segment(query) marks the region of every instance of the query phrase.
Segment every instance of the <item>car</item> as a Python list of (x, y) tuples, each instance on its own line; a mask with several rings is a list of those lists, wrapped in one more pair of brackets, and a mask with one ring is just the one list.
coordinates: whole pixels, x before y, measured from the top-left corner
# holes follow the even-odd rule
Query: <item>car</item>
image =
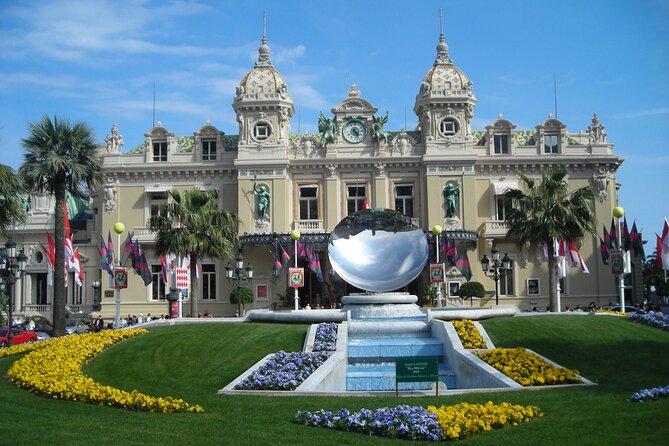
[(42, 332), (52, 337), (53, 335), (53, 328), (46, 324), (39, 322), (35, 322), (33, 330), (28, 330), (27, 324), (22, 323), (14, 324), (13, 327), (28, 331)]
[(45, 332), (40, 331), (36, 331), (34, 332), (38, 337), (38, 341), (43, 341), (48, 340), (52, 338), (52, 336)]
[(90, 332), (90, 326), (81, 320), (69, 320), (66, 325), (66, 331), (68, 335), (73, 334), (82, 334)]
[[(607, 306), (603, 307), (604, 309), (610, 311), (618, 312), (622, 311), (620, 305), (613, 305), (611, 306)], [(625, 312), (628, 313), (634, 313), (638, 311), (637, 307), (633, 305), (627, 305), (626, 303), (625, 308)]]
[[(38, 337), (36, 333), (15, 328), (12, 328), (12, 337), (11, 341), (12, 345), (15, 345), (27, 343), (32, 343), (38, 341)], [(0, 347), (6, 347), (9, 345), (8, 332), (9, 332), (7, 328), (2, 328), (0, 331)]]

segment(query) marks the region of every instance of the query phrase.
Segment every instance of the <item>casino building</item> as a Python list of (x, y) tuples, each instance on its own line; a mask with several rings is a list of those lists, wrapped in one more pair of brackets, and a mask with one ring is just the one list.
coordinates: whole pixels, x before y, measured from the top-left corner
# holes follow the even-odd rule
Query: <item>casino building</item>
[[(267, 37), (263, 35), (256, 63), (240, 81), (232, 104), (239, 126), (237, 135), (227, 135), (209, 121), (188, 136), (176, 136), (165, 122), (147, 130), (142, 146), (123, 152), (123, 141), (115, 124), (99, 150), (106, 181), (88, 205), (83, 226), (75, 232), (75, 242), (84, 256), (85, 279), (81, 288), (68, 281), (69, 311), (90, 314), (96, 295), (92, 282), (101, 281), (102, 316), (109, 320), (115, 312), (114, 293), (99, 260), (100, 235), (106, 240), (116, 222), (123, 222), (127, 231), (120, 236), (122, 243), (131, 231), (149, 262), (154, 281), (146, 287), (140, 277), (130, 273), (128, 288), (122, 291), (121, 314), (167, 314), (169, 287), (163, 283), (160, 261), (154, 250), (154, 235), (147, 227), (147, 220), (168, 197), (167, 190), (212, 189), (218, 191), (220, 207), (237, 213), (241, 221), (240, 236), (244, 263), (252, 262), (254, 274), (249, 284), (256, 298), (246, 309), (293, 307), (292, 290), (287, 290), (286, 270), (274, 274), (274, 253), (280, 243), (294, 260), (290, 232), (297, 229), (322, 266), (322, 276), (315, 274), (304, 257), (297, 264), (305, 267), (305, 286), (299, 290), (301, 307), (334, 307), (344, 293), (359, 291), (342, 282), (328, 265), (327, 244), (329, 233), (344, 217), (365, 207), (398, 209), (428, 233), (436, 224), (443, 227), (442, 239), (453, 240), (459, 253), (466, 252), (476, 280), (489, 290), (485, 298), (465, 303), (458, 296), (459, 285), (467, 281), (456, 267), (447, 267), (443, 295), (445, 306), (488, 306), (495, 303), (495, 283), (481, 269), (480, 259), (494, 247), (513, 260), (511, 271), (499, 280), (499, 304), (514, 304), (523, 309), (548, 306), (548, 265), (541, 245), (518, 248), (508, 239), (505, 218), (510, 203), (502, 196), (507, 189), (520, 187), (517, 171), (536, 179), (542, 169), (566, 166), (570, 188), (593, 187), (597, 195), (594, 206), (599, 226), (610, 221), (617, 199), (616, 173), (623, 160), (615, 154), (596, 113), (590, 122), (569, 123), (587, 130), (574, 132), (554, 116), (538, 117), (534, 129), (521, 129), (501, 115), (483, 129), (471, 129), (477, 98), (470, 78), (450, 59), (443, 33), (438, 40), (434, 62), (426, 61), (425, 77), (417, 79), (414, 110), (419, 124), (412, 130), (383, 128), (386, 119), (353, 83), (338, 103), (322, 113), (318, 134), (290, 132), (295, 108), (289, 86), (273, 63)], [(47, 281), (47, 267), (39, 242), (46, 244), (45, 230), (53, 226), (52, 200), (48, 197), (31, 197), (30, 222), (10, 234), (29, 257), (27, 269), (18, 285), (14, 313), (51, 315), (52, 290)], [(615, 277), (600, 258), (597, 236), (581, 239), (580, 251), (589, 268), (589, 275), (574, 266), (562, 281), (561, 307), (616, 301)], [(199, 301), (191, 302), (192, 291), (185, 299), (183, 314), (207, 312), (215, 316), (234, 316), (237, 306), (229, 303), (229, 295), (236, 285), (225, 280), (226, 259), (206, 259), (199, 266)], [(428, 269), (404, 290), (423, 297), (429, 280)], [(266, 199), (264, 211), (259, 213), (259, 199)], [(259, 197), (262, 186), (269, 196)]]

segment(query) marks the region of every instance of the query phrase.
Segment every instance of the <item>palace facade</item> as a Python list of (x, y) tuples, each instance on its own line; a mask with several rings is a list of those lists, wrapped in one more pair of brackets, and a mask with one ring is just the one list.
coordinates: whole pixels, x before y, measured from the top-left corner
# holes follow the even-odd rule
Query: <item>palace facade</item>
[[(301, 306), (334, 307), (344, 293), (359, 291), (342, 283), (328, 265), (327, 244), (329, 233), (343, 217), (366, 206), (399, 210), (428, 233), (436, 224), (443, 227), (442, 237), (455, 241), (458, 252), (467, 252), (475, 280), (483, 283), (489, 294), (472, 305), (487, 306), (495, 303), (495, 284), (481, 269), (480, 260), (494, 245), (513, 260), (512, 270), (499, 281), (499, 304), (514, 304), (522, 309), (548, 306), (548, 267), (542, 246), (517, 247), (506, 238), (505, 216), (510, 204), (503, 194), (507, 189), (521, 187), (517, 172), (536, 179), (544, 168), (567, 167), (570, 190), (589, 185), (597, 192), (594, 208), (599, 225), (609, 222), (617, 200), (616, 173), (623, 160), (616, 155), (596, 114), (590, 123), (573, 123), (588, 130), (570, 133), (566, 124), (551, 115), (539, 119), (534, 129), (521, 129), (501, 115), (482, 130), (471, 127), (477, 101), (473, 86), (467, 75), (452, 62), (444, 36), (440, 34), (434, 61), (422, 79), (416, 79), (415, 113), (419, 121), (415, 130), (384, 129), (387, 118), (353, 84), (337, 105), (321, 116), (318, 133), (291, 134), (291, 122), (295, 109), (289, 86), (271, 61), (267, 37), (263, 36), (256, 63), (240, 81), (232, 104), (239, 126), (238, 135), (227, 135), (209, 121), (188, 136), (177, 136), (161, 123), (145, 132), (143, 145), (125, 152), (116, 124), (100, 148), (100, 160), (107, 181), (91, 199), (82, 228), (75, 231), (75, 244), (83, 254), (85, 275), (82, 287), (76, 286), (71, 272), (68, 289), (68, 312), (91, 314), (96, 295), (91, 283), (100, 280), (101, 315), (109, 320), (115, 313), (114, 292), (100, 263), (100, 238), (112, 234), (116, 251), (131, 231), (150, 264), (153, 282), (146, 287), (140, 277), (130, 272), (128, 288), (122, 291), (121, 314), (167, 314), (169, 286), (163, 283), (160, 261), (154, 250), (154, 234), (147, 228), (147, 220), (168, 197), (168, 189), (215, 189), (220, 207), (237, 213), (241, 221), (240, 236), (244, 261), (253, 263), (254, 277), (246, 286), (252, 289), (256, 300), (245, 309), (292, 307), (292, 290), (288, 291), (285, 270), (275, 275), (274, 253), (280, 243), (294, 260), (290, 232), (298, 229), (322, 264), (322, 278), (311, 271), (305, 258), (297, 264), (306, 267), (306, 286), (299, 291)], [(47, 262), (40, 248), (53, 224), (52, 198), (32, 196), (28, 224), (14, 229), (10, 235), (29, 256), (27, 270), (17, 285), (14, 314), (51, 316), (52, 289), (47, 280)], [(616, 301), (617, 292), (610, 266), (602, 264), (597, 236), (581, 239), (580, 251), (589, 268), (589, 275), (571, 267), (562, 284), (561, 307)], [(204, 259), (199, 267), (199, 300), (191, 303), (189, 292), (182, 313), (209, 313), (215, 316), (234, 316), (237, 307), (228, 302), (235, 285), (224, 278), (227, 259)], [(466, 280), (456, 267), (448, 267), (443, 297), (446, 306), (465, 305), (456, 292)], [(404, 289), (421, 297), (429, 280), (427, 271)], [(127, 230), (117, 238), (112, 227), (120, 221)]]

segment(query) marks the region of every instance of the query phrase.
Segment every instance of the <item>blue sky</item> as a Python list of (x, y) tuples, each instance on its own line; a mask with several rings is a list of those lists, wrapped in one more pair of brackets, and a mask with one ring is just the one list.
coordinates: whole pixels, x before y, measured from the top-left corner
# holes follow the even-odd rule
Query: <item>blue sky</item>
[(142, 143), (144, 133), (152, 127), (153, 85), (156, 89), (156, 119), (176, 135), (190, 135), (208, 120), (228, 134), (238, 133), (231, 104), (236, 86), (255, 61), (262, 31), (263, 10), (267, 11), (267, 31), (274, 65), (285, 77), (297, 111), (291, 129), (314, 132), (320, 110), (327, 112), (344, 97), (354, 81), (364, 97), (384, 112), (390, 110), (389, 130), (408, 128), (416, 126), (413, 103), (423, 76), (434, 60), (439, 31), (438, 9), (443, 8), (444, 32), (453, 62), (471, 78), (478, 100), (472, 129), (481, 130), (501, 113), (520, 128), (532, 129), (553, 111), (553, 78), (557, 79), (558, 117), (573, 132), (587, 129), (594, 111), (599, 114), (617, 154), (625, 159), (618, 173), (621, 201), (630, 222), (635, 219), (651, 243), (653, 231), (660, 232), (663, 218), (669, 215), (669, 7), (667, 0), (608, 1), (457, 0), (449, 1), (219, 1), (7, 0), (0, 3), (0, 161), (17, 169), (24, 157), (20, 141), (27, 134), (27, 123), (49, 114), (89, 123), (101, 143), (115, 121), (128, 150)]

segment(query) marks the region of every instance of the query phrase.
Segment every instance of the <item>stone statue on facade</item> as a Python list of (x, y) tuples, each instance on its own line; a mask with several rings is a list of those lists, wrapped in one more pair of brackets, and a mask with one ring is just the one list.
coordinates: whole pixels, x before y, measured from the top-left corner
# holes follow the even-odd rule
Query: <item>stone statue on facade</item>
[(606, 132), (605, 127), (599, 120), (598, 115), (594, 112), (591, 125), (587, 129), (587, 130), (591, 144), (593, 142), (598, 143), (602, 143), (606, 142)]
[(113, 212), (116, 206), (116, 190), (114, 180), (112, 177), (108, 177), (105, 184), (104, 189), (104, 201), (103, 205), (106, 212), (109, 213)]
[(267, 186), (263, 185), (258, 186), (255, 175), (254, 176), (254, 182), (253, 191), (258, 195), (257, 202), (257, 214), (259, 220), (267, 220), (270, 203), (271, 194)]
[(392, 141), (391, 145), (392, 145), (394, 151), (398, 152), (400, 155), (404, 155), (405, 153), (410, 152), (413, 148), (413, 140), (403, 129)]
[(336, 129), (334, 120), (331, 118), (326, 118), (321, 111), (318, 123), (319, 136), (321, 141), (321, 145), (324, 149), (328, 143), (333, 143), (335, 140)]
[(388, 139), (389, 135), (384, 128), (384, 124), (388, 121), (389, 116), (389, 112), (387, 111), (386, 116), (378, 118), (375, 116), (372, 117), (372, 121), (373, 139), (380, 143), (381, 140), (383, 140), (385, 144), (388, 144)]
[(445, 200), (446, 206), (446, 218), (455, 218), (459, 199), (459, 185), (455, 183), (448, 183), (445, 187), (443, 192)]
[(118, 130), (115, 122), (114, 122), (111, 129), (111, 133), (105, 137), (106, 147), (108, 153), (116, 153), (121, 152), (121, 150), (124, 145), (122, 135), (118, 134)]

